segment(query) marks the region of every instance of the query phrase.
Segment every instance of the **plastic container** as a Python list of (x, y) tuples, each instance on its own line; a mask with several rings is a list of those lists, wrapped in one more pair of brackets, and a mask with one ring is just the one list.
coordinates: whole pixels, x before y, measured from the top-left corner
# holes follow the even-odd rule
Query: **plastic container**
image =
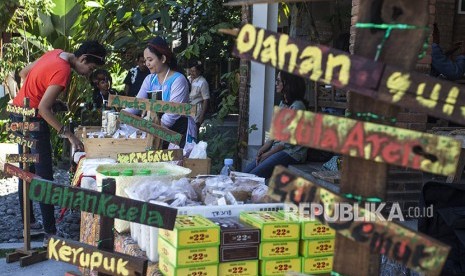
[(224, 166), (221, 170), (220, 175), (222, 175), (229, 176), (230, 172), (234, 170), (233, 167), (233, 159), (224, 159)]
[[(97, 187), (102, 187), (102, 178), (108, 178), (101, 173), (103, 171), (113, 171), (122, 172), (126, 170), (133, 170), (136, 175), (128, 176), (120, 174), (117, 176), (109, 176), (115, 179), (116, 187), (115, 195), (124, 197), (128, 197), (125, 191), (126, 188), (139, 185), (144, 183), (151, 182), (155, 185), (171, 185), (171, 181), (185, 177), (191, 173), (191, 170), (180, 166), (165, 162), (160, 162), (156, 163), (128, 163), (130, 164), (123, 163), (99, 165), (96, 170), (97, 172), (96, 177)], [(129, 232), (130, 228), (130, 224), (129, 221), (115, 219), (115, 230), (120, 233)], [(161, 170), (167, 171), (167, 175), (157, 175), (151, 172), (156, 172)]]
[[(147, 247), (146, 254), (149, 260), (153, 262), (158, 262), (159, 260), (158, 244), (158, 240), (159, 228), (155, 227), (148, 227), (147, 225), (147, 227), (149, 231), (149, 237)], [(165, 206), (169, 206), (166, 203), (158, 201), (152, 200), (150, 200), (149, 203), (161, 205)]]
[(132, 176), (134, 175), (134, 171), (131, 169), (126, 169), (122, 171), (121, 175), (126, 176)]

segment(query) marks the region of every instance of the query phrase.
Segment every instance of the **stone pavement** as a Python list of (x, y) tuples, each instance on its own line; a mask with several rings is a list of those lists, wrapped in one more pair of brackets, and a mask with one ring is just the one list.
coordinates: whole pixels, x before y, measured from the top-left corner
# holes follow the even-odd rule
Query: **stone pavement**
[[(11, 242), (15, 243), (23, 241), (22, 232), (22, 224), (18, 198), (18, 182), (17, 178), (12, 177), (0, 179), (0, 234), (0, 243)], [(78, 240), (79, 238), (80, 224), (80, 212), (68, 210), (61, 222), (57, 222), (57, 235), (67, 239)], [(54, 177), (56, 182), (63, 184), (69, 184), (69, 174), (67, 170), (55, 169)], [(34, 202), (33, 205), (34, 213), (37, 219), (41, 221), (41, 214), (38, 202)], [(43, 235), (32, 236), (32, 241), (38, 241), (43, 239)], [(56, 206), (55, 213), (58, 218), (61, 208)]]
[[(0, 250), (23, 248), (22, 225), (18, 199), (18, 186), (17, 178), (0, 178)], [(7, 275), (32, 276), (43, 275), (52, 276), (65, 275), (65, 272), (70, 271), (77, 273), (79, 272), (77, 267), (66, 263), (49, 260), (24, 267), (20, 267), (19, 262), (11, 263), (7, 264), (4, 257), (0, 261), (0, 276)], [(62, 221), (57, 224), (57, 235), (67, 239), (78, 240), (80, 229), (80, 212), (68, 210), (65, 214)], [(59, 169), (55, 169), (54, 178), (59, 183), (66, 184), (70, 183), (68, 171)], [(43, 235), (32, 236), (31, 248), (37, 248), (42, 247), (43, 243)], [(33, 207), (36, 218), (41, 221), (41, 215), (38, 202), (34, 202)], [(55, 212), (57, 218), (60, 212), (60, 207), (56, 207)]]

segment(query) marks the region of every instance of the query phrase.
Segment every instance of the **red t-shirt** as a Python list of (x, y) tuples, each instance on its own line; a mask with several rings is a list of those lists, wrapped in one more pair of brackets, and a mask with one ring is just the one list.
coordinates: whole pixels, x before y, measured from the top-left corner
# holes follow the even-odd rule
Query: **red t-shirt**
[(70, 64), (58, 56), (64, 51), (60, 49), (56, 49), (46, 53), (39, 59), (29, 72), (23, 85), (14, 99), (13, 104), (17, 106), (23, 106), (24, 97), (30, 98), (30, 105), (29, 107), (37, 109), (42, 98), (47, 88), (52, 85), (58, 85), (64, 88), (67, 86), (70, 78), (71, 70)]

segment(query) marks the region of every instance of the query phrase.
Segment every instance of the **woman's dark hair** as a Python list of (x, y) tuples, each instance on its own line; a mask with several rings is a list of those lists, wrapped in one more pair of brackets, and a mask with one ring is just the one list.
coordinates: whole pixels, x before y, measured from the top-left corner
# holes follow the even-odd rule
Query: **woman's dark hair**
[(154, 53), (160, 60), (164, 54), (166, 58), (166, 61), (170, 69), (177, 71), (179, 71), (177, 67), (177, 62), (176, 58), (171, 50), (168, 45), (168, 44), (165, 39), (159, 36), (157, 36), (149, 41), (147, 45), (147, 48), (153, 53)]
[(306, 88), (305, 80), (301, 77), (282, 71), (280, 71), (280, 77), (283, 84), (283, 88), (282, 92), (287, 105), (291, 105), (294, 101), (299, 100), (306, 104), (305, 96)]
[(74, 53), (75, 56), (78, 57), (85, 55), (85, 58), (88, 63), (94, 63), (98, 65), (103, 65), (105, 62), (105, 57), (107, 53), (105, 48), (101, 44), (96, 41), (86, 41), (81, 44), (81, 45)]

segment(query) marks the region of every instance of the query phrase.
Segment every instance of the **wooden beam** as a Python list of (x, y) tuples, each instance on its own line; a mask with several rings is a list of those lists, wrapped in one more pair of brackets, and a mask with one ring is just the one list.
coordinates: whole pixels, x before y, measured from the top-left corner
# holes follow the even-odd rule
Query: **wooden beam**
[(101, 250), (87, 244), (61, 238), (56, 236), (52, 236), (47, 247), (48, 259), (54, 260), (71, 264), (77, 266), (94, 270), (110, 275), (130, 275), (134, 276), (146, 274), (147, 264), (148, 260), (120, 253)]
[[(465, 87), (452, 82), (430, 77), (424, 74), (412, 72), (388, 62), (384, 63), (374, 61), (361, 55), (352, 55), (323, 45), (319, 45), (290, 37), (286, 34), (279, 34), (246, 24), (238, 31), (224, 28), (220, 32), (232, 35), (237, 35), (236, 44), (233, 52), (237, 57), (258, 62), (275, 67), (310, 80), (327, 84), (378, 100), (399, 106), (427, 113), (437, 117), (463, 124), (465, 120)], [(390, 49), (392, 40), (400, 33), (408, 37), (417, 37), (424, 36), (424, 28), (409, 30), (395, 30), (391, 32), (392, 37), (385, 44), (386, 49)], [(364, 28), (359, 31), (366, 31)], [(401, 41), (405, 44), (409, 42)]]
[(25, 116), (32, 117), (36, 116), (37, 112), (36, 109), (32, 108), (21, 107), (15, 106), (8, 104), (6, 107), (7, 112), (15, 114), (19, 116)]
[(297, 145), (324, 150), (362, 159), (415, 169), (446, 176), (455, 174), (461, 150), (461, 142), (451, 137), (431, 134), (358, 120), (308, 111), (275, 107), (270, 134), (270, 138)]
[(59, 184), (46, 180), (34, 178), (31, 183), (29, 197), (31, 200), (59, 206), (67, 208), (71, 208), (111, 218), (116, 218), (155, 227), (171, 230), (174, 228), (175, 221), (177, 214), (177, 209), (169, 207), (130, 199), (114, 195), (110, 195), (87, 189), (83, 189)]
[(165, 141), (179, 145), (182, 137), (182, 135), (167, 128), (153, 123), (125, 111), (121, 111), (118, 120), (122, 123), (127, 124), (144, 131), (157, 137)]
[(22, 162), (31, 163), (38, 163), (39, 161), (39, 154), (7, 154), (6, 157), (6, 162), (13, 163), (24, 163)]
[(160, 101), (153, 99), (147, 99), (115, 95), (109, 95), (109, 106), (117, 107), (122, 108), (132, 108), (141, 110), (150, 111), (156, 113), (165, 113), (182, 115), (187, 116), (195, 116), (197, 111), (197, 107), (188, 103), (182, 103), (172, 102)]
[(152, 150), (143, 152), (123, 153), (117, 153), (117, 159), (118, 163), (137, 163), (158, 162), (162, 162), (175, 161), (182, 160), (183, 156), (183, 149), (176, 149), (174, 150)]
[[(359, 5), (358, 22), (394, 24), (392, 23), (400, 23), (423, 27), (428, 25), (428, 8), (429, 2), (422, 0), (393, 0), (389, 1), (371, 0), (360, 0)], [(345, 156), (343, 159), (340, 189), (341, 193), (350, 193), (367, 197), (373, 197), (386, 198), (387, 174), (389, 165)], [(363, 246), (340, 235), (337, 235), (335, 248), (334, 265), (333, 270), (343, 275), (355, 275), (360, 276), (379, 275), (380, 256), (367, 251)], [(417, 60), (417, 56), (425, 40), (425, 33), (421, 30), (416, 31), (394, 30), (384, 45), (379, 61), (395, 66), (403, 70), (412, 70)], [(348, 111), (354, 114), (358, 112), (372, 112), (387, 117), (396, 117), (399, 109), (390, 104), (385, 103), (354, 93), (349, 93)], [(380, 30), (358, 28), (356, 32), (354, 54), (369, 59), (374, 58), (377, 50), (377, 46), (383, 39), (385, 32)]]
[[(330, 227), (336, 231), (340, 238), (351, 241), (354, 245), (362, 247), (363, 252), (370, 254), (377, 254), (382, 253), (390, 259), (397, 261), (410, 268), (427, 275), (439, 275), (446, 260), (451, 247), (426, 235), (407, 228), (388, 219), (393, 215), (403, 217), (400, 210), (396, 213), (391, 212), (388, 216), (384, 216), (378, 211), (380, 207), (373, 203), (357, 202), (348, 199), (342, 195), (335, 193), (315, 184), (309, 180), (295, 174), (282, 166), (276, 166), (270, 181), (269, 197), (279, 202), (287, 202), (286, 209), (292, 213), (297, 213), (299, 220), (309, 220), (314, 219)], [(342, 212), (343, 204), (349, 204), (354, 207), (346, 212)], [(365, 270), (369, 267), (358, 267), (359, 270)], [(334, 267), (340, 267), (339, 263), (334, 262)], [(361, 275), (359, 274), (342, 274), (346, 275)]]
[(6, 163), (5, 165), (4, 163), (4, 173), (8, 175), (15, 176), (21, 179), (26, 182), (30, 183), (34, 178), (40, 178), (40, 177), (34, 174), (27, 171), (22, 170), (22, 169), (15, 166), (11, 164)]
[(8, 136), (8, 137), (12, 143), (16, 143), (24, 147), (27, 147), (32, 149), (36, 148), (37, 142), (38, 142), (36, 139), (28, 138), (23, 135), (16, 132), (10, 132)]

